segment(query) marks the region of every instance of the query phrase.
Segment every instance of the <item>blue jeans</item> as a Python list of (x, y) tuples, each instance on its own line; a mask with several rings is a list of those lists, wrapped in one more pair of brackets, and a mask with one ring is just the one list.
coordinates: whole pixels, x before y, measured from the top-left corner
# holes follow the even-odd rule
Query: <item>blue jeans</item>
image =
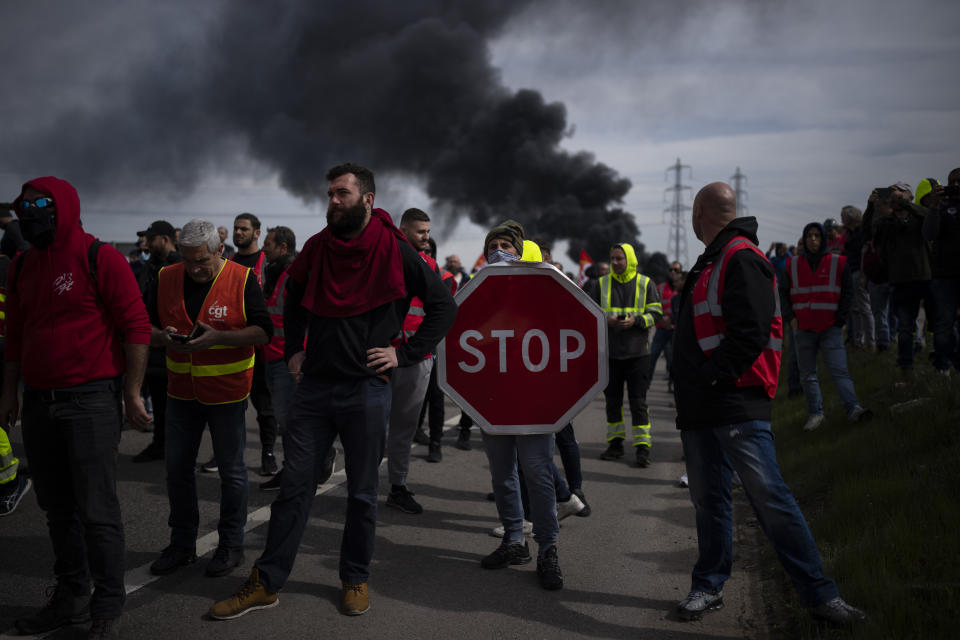
[(255, 564), (266, 588), (272, 592), (279, 591), (288, 579), (304, 532), (317, 485), (317, 477), (338, 434), (344, 450), (348, 497), (346, 518), (341, 543), (339, 573), (342, 582), (367, 583), (374, 548), (380, 463), (384, 455), (387, 425), (391, 407), (391, 389), (389, 384), (376, 377), (350, 378), (332, 382), (307, 376), (296, 386), (286, 431), (283, 436), (285, 459), (280, 491), (272, 506), (265, 550)]
[(195, 472), (198, 451), (204, 426), (209, 425), (215, 458), (218, 465), (221, 483), (220, 512), (218, 527), (219, 545), (234, 548), (242, 547), (247, 514), (248, 496), (248, 481), (244, 458), (246, 433), (245, 416), (247, 401), (216, 405), (205, 405), (195, 400), (182, 400), (168, 396), (167, 405), (165, 455), (170, 512), (168, 523), (171, 528), (171, 545), (189, 549), (195, 548), (199, 525), (199, 514)]
[(681, 430), (681, 434), (692, 502), (695, 506), (699, 556), (692, 573), (691, 591), (718, 593), (730, 576), (733, 558), (733, 527), (731, 489), (732, 473), (737, 471), (764, 532), (772, 544), (784, 569), (790, 577), (802, 603), (806, 606), (815, 606), (839, 596), (835, 582), (824, 576), (822, 564), (815, 542), (802, 513), (780, 474), (769, 421), (751, 421), (709, 428)]
[(524, 516), (518, 472), (518, 461), (523, 469), (525, 483), (530, 497), (530, 517), (533, 523), (534, 538), (542, 551), (557, 542), (559, 530), (556, 509), (556, 491), (554, 481), (555, 466), (553, 462), (554, 434), (518, 435), (494, 435), (483, 432), (483, 442), (489, 464), (497, 510), (505, 531), (504, 540), (519, 543), (523, 541), (522, 529)]
[(957, 338), (955, 329), (957, 306), (960, 295), (960, 277), (938, 278), (933, 281), (931, 287), (936, 300), (936, 317), (931, 321), (934, 335), (934, 363), (936, 368), (941, 371), (949, 370), (951, 364), (960, 369), (960, 359), (957, 352)]
[(653, 380), (657, 362), (662, 352), (666, 360), (668, 376), (670, 375), (672, 366), (673, 346), (673, 340), (674, 330), (657, 328), (650, 345), (650, 367), (647, 382), (647, 390)]
[(848, 414), (859, 405), (853, 382), (848, 370), (846, 351), (843, 342), (842, 328), (830, 327), (826, 331), (818, 332), (799, 330), (794, 331), (796, 339), (801, 382), (810, 415), (823, 415), (822, 397), (817, 372), (817, 353), (822, 354), (824, 363), (829, 371), (839, 396)]
[(265, 361), (265, 379), (271, 398), (274, 412), (281, 434), (285, 431), (290, 404), (297, 385), (287, 366), (286, 362), (282, 359), (274, 362)]
[(878, 348), (888, 348), (890, 345), (890, 320), (889, 315), (890, 285), (885, 283), (880, 285), (869, 281), (868, 286), (871, 310), (873, 314), (876, 336), (875, 343)]

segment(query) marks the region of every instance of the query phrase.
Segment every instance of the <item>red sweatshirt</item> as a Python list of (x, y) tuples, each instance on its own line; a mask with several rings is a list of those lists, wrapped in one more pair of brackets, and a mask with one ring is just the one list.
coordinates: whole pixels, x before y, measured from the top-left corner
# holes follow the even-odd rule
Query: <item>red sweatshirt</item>
[(24, 184), (53, 197), (56, 207), (57, 225), (55, 242), (46, 249), (31, 248), (11, 266), (8, 284), (6, 315), (7, 329), (5, 360), (19, 362), (24, 384), (41, 389), (65, 388), (120, 375), (125, 371), (124, 341), (133, 344), (149, 344), (151, 327), (135, 278), (125, 258), (113, 246), (103, 245), (98, 252), (97, 269), (99, 284), (95, 287), (90, 278), (87, 250), (96, 239), (80, 227), (80, 204), (76, 191), (70, 183), (53, 177), (43, 177)]

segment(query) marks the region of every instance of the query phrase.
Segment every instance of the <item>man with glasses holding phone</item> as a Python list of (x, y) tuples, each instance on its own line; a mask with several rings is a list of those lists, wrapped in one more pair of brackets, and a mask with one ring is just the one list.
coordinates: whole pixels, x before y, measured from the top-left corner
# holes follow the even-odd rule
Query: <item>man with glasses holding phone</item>
[(7, 329), (2, 396), (0, 400), (0, 424), (9, 431), (18, 420), (18, 384), (23, 380), (23, 438), (39, 504), (45, 513), (55, 558), (56, 583), (49, 602), (37, 612), (15, 622), (20, 634), (33, 635), (94, 618), (89, 638), (115, 637), (125, 598), (124, 579), (124, 532), (116, 489), (117, 451), (121, 427), (121, 392), (130, 422), (141, 428), (149, 421), (140, 393), (147, 357), (150, 327), (134, 276), (122, 254), (82, 230), (78, 194), (71, 184), (52, 176), (27, 181), (14, 204), (25, 239), (33, 245), (13, 262), (8, 284), (6, 312)]
[(203, 429), (208, 424), (221, 482), (221, 497), (218, 546), (204, 573), (211, 577), (224, 576), (244, 560), (242, 545), (247, 512), (248, 484), (244, 461), (246, 400), (251, 391), (255, 345), (267, 344), (274, 331), (259, 284), (250, 269), (222, 257), (222, 244), (214, 224), (204, 220), (192, 220), (182, 228), (180, 243), (182, 262), (163, 268), (153, 288), (147, 294), (147, 308), (152, 325), (152, 345), (165, 347), (168, 380), (165, 455), (169, 504), (170, 543), (149, 569), (155, 575), (165, 575), (195, 561), (199, 518), (197, 490), (194, 470)]

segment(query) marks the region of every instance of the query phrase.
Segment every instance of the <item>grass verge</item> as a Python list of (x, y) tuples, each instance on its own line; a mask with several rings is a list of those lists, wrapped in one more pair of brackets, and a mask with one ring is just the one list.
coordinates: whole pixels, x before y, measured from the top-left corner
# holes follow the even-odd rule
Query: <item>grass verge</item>
[(944, 378), (925, 362), (917, 362), (914, 376), (901, 387), (895, 386), (900, 377), (891, 353), (850, 352), (849, 367), (861, 403), (875, 412), (872, 421), (853, 425), (847, 421), (828, 374), (821, 365), (819, 374), (827, 422), (815, 432), (802, 432), (807, 413), (804, 398), (787, 398), (784, 370), (781, 391), (774, 404), (773, 425), (779, 462), (783, 473), (809, 523), (819, 547), (827, 575), (837, 580), (843, 598), (868, 612), (869, 622), (852, 630), (834, 629), (815, 623), (799, 603), (769, 544), (764, 547), (765, 571), (775, 576), (773, 636), (791, 638), (960, 638), (955, 614), (960, 610), (960, 376)]

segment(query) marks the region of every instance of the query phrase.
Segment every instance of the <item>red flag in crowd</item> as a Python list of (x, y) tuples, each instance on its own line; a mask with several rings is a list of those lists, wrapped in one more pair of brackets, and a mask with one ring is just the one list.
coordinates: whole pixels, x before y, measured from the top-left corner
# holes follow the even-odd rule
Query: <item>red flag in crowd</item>
[(584, 249), (581, 249), (579, 259), (580, 270), (577, 282), (581, 288), (588, 279), (586, 272), (587, 268), (593, 265), (593, 261)]
[(487, 260), (483, 254), (478, 258), (473, 267), (472, 272), (475, 272), (487, 264)]

